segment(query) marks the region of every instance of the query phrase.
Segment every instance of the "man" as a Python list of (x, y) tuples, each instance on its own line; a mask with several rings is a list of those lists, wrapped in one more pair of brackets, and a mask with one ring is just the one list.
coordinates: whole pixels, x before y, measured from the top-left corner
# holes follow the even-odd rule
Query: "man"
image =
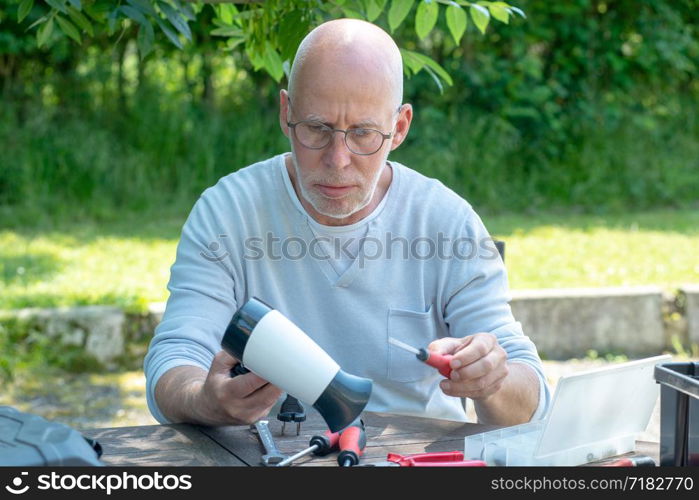
[[(313, 30), (302, 42), (292, 67), (288, 90), (280, 93), (280, 125), (293, 151), (229, 174), (201, 195), (184, 226), (169, 284), (170, 299), (145, 361), (149, 407), (158, 421), (184, 421), (215, 425), (250, 423), (266, 415), (281, 395), (281, 390), (252, 373), (230, 379), (229, 370), (238, 361), (220, 350), (220, 339), (235, 310), (255, 295), (290, 317), (348, 372), (373, 379), (374, 386), (368, 410), (465, 421), (462, 398), (472, 398), (480, 421), (508, 426), (542, 417), (550, 398), (536, 349), (513, 318), (508, 304), (506, 273), (485, 228), (468, 203), (444, 186), (386, 158), (404, 141), (412, 121), (412, 106), (402, 103), (402, 63), (398, 47), (383, 30), (366, 22), (346, 19), (328, 22)], [(389, 336), (418, 347), (454, 355), (449, 379), (388, 342)]]

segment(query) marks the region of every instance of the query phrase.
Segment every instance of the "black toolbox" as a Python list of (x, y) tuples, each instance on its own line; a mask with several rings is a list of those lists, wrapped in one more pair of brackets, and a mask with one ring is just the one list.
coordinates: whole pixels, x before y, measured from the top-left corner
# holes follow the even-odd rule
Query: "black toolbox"
[(655, 368), (654, 372), (655, 380), (661, 385), (660, 466), (699, 466), (699, 362), (672, 362), (659, 364)]

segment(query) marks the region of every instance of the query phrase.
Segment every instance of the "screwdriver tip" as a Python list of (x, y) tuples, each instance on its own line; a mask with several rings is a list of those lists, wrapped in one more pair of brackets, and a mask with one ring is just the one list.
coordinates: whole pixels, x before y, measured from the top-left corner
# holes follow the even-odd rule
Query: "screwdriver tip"
[(388, 341), (389, 343), (406, 351), (410, 352), (414, 354), (419, 355), (420, 351), (412, 346), (409, 345), (402, 342), (398, 340), (393, 337), (389, 337)]

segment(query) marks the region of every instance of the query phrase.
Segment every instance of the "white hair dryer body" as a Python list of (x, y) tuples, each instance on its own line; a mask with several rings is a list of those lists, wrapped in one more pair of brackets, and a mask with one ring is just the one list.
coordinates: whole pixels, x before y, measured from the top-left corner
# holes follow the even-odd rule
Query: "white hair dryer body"
[(372, 381), (346, 372), (321, 348), (297, 326), (282, 314), (253, 296), (236, 312), (228, 326), (221, 342), (223, 349), (241, 361), (245, 367), (296, 398), (314, 407), (326, 421), (331, 432), (342, 430), (353, 422), (365, 408), (372, 390)]

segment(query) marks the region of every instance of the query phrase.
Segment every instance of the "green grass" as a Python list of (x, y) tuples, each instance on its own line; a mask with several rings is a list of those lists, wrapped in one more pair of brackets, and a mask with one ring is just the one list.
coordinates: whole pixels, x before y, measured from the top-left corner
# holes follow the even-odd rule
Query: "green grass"
[(660, 211), (632, 214), (596, 216), (590, 215), (570, 215), (504, 216), (484, 217), (484, 221), (495, 236), (506, 241), (506, 258), (511, 288), (534, 288), (583, 287), (658, 285), (671, 292), (683, 283), (699, 283), (699, 210), (679, 211)]
[(72, 374), (44, 368), (40, 371), (23, 370), (14, 379), (5, 383), (0, 394), (0, 404), (13, 406), (19, 410), (40, 415), (45, 418), (63, 423), (79, 429), (145, 425), (156, 424), (146, 405), (145, 388), (145, 379), (142, 370), (113, 373), (90, 373)]
[[(0, 284), (4, 288), (0, 300), (0, 309), (81, 304), (114, 304), (135, 312), (144, 310), (149, 302), (167, 300), (167, 283), (182, 225), (188, 212), (188, 208), (180, 210), (173, 209), (162, 215), (152, 213), (139, 215), (127, 214), (101, 221), (62, 222), (50, 229), (0, 229)], [(486, 215), (482, 217), (493, 235), (506, 241), (506, 261), (512, 288), (594, 287), (628, 285), (658, 285), (670, 291), (685, 283), (699, 283), (699, 209), (602, 216), (582, 215)]]
[(174, 261), (176, 245), (187, 211), (177, 215), (130, 215), (126, 217), (98, 222), (82, 220), (78, 223), (60, 223), (52, 229), (12, 230), (0, 230), (0, 279), (5, 289), (0, 298), (0, 308), (43, 307), (64, 305), (113, 304), (132, 312), (144, 312), (149, 302), (166, 300), (167, 296), (166, 284), (169, 277), (169, 268)]

